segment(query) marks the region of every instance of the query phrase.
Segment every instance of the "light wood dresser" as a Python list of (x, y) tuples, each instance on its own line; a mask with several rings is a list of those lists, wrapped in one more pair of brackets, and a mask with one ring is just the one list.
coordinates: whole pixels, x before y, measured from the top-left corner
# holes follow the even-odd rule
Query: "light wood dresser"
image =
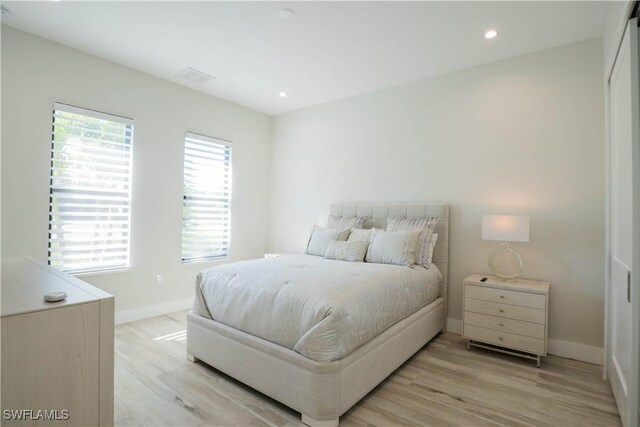
[(513, 281), (506, 281), (493, 276), (474, 274), (465, 279), (463, 283), (463, 338), (467, 340), (467, 347), (476, 346), (536, 360), (539, 368), (541, 356), (547, 355), (547, 334), (548, 326), (549, 282), (520, 279)]
[[(113, 426), (114, 348), (114, 297), (103, 291), (47, 265), (30, 258), (8, 258), (2, 260), (1, 343), (1, 365), (2, 425)], [(44, 302), (44, 294), (63, 290), (68, 295), (66, 300), (54, 303)]]

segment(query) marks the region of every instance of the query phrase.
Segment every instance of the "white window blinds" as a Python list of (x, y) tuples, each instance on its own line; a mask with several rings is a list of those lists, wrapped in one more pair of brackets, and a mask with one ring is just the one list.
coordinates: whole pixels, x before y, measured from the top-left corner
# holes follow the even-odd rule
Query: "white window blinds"
[(183, 214), (182, 245), (182, 262), (188, 262), (202, 260), (224, 258), (228, 256), (230, 243), (231, 189), (232, 173), (232, 165), (231, 161), (232, 149), (230, 143), (221, 140), (187, 132), (185, 140)]
[(132, 142), (134, 125), (132, 120), (67, 105), (56, 103), (54, 107), (53, 120), (50, 183), (49, 251), (49, 264), (67, 272), (78, 273), (119, 269), (129, 267), (131, 176)]

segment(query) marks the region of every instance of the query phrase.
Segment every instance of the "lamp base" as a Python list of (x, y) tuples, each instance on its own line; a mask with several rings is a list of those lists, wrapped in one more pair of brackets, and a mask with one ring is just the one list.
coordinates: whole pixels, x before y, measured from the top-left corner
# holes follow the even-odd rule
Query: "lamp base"
[[(521, 256), (516, 250), (512, 248), (508, 242), (504, 242), (495, 250), (489, 255), (489, 267), (493, 274), (499, 278), (505, 280), (514, 279), (519, 276), (522, 271), (524, 266), (524, 262)], [(518, 270), (514, 273), (508, 273), (498, 270), (494, 263), (495, 257), (500, 254), (505, 252), (511, 254), (515, 258), (518, 263)]]

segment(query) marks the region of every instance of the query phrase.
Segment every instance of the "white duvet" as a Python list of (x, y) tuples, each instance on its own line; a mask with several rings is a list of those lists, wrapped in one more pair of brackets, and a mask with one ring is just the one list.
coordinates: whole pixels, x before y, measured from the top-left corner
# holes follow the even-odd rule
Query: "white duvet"
[(214, 267), (201, 272), (197, 278), (194, 312), (250, 334), (294, 350), (308, 358), (318, 361), (330, 361), (340, 359), (399, 321), (438, 298), (441, 275), (434, 264), (429, 270), (419, 266), (408, 267), (380, 264), (337, 261), (309, 255), (287, 255), (279, 257), (246, 261)]

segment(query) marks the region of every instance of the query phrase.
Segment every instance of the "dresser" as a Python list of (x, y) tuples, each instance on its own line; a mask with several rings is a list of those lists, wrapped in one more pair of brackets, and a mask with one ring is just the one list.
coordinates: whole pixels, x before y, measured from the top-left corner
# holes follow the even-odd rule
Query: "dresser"
[[(8, 258), (2, 260), (1, 305), (1, 365), (2, 425), (108, 426), (113, 425), (114, 379), (114, 297), (103, 291), (47, 265), (30, 258)], [(51, 303), (44, 301), (44, 293), (64, 291), (68, 297), (63, 301)]]
[(506, 281), (493, 276), (474, 274), (463, 280), (463, 338), (467, 340), (467, 348), (474, 346), (489, 349), (536, 360), (539, 368), (541, 356), (547, 356), (548, 311), (550, 282), (521, 279)]

